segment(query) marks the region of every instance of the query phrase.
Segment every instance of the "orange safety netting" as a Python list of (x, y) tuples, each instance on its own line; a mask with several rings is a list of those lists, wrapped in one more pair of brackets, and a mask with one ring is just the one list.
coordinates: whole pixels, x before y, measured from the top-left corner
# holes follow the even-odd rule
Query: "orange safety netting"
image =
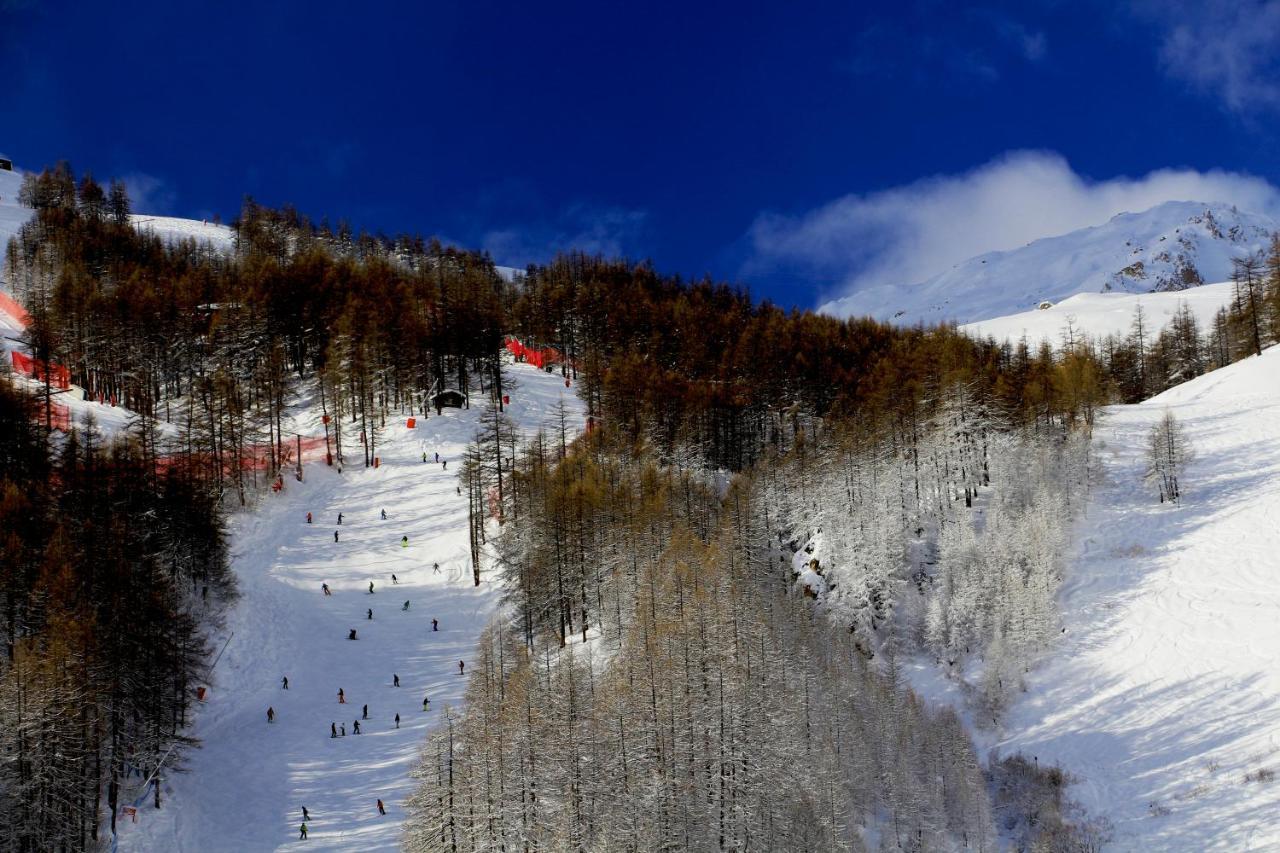
[(51, 416), (51, 425), (52, 429), (61, 431), (65, 433), (70, 431), (71, 423), (71, 418), (69, 408), (65, 405), (56, 403), (52, 403), (50, 412)]
[(55, 364), (48, 367), (42, 360), (33, 358), (16, 351), (12, 351), (11, 356), (14, 369), (19, 373), (30, 376), (44, 382), (47, 376), (50, 383), (66, 391), (70, 386), (70, 378), (69, 371), (63, 366)]
[(17, 323), (24, 328), (29, 325), (30, 317), (28, 313), (17, 302), (7, 295), (0, 291), (0, 310), (7, 314)]
[[(299, 446), (303, 463), (315, 461), (328, 461), (325, 437), (303, 437), (300, 442), (296, 437), (285, 441), (279, 459), (279, 468), (283, 471), (296, 465)], [(264, 471), (270, 468), (273, 445), (263, 443), (246, 446), (237, 459), (234, 454), (225, 454), (223, 460), (223, 471), (231, 474), (235, 469)], [(211, 454), (196, 454), (192, 456), (179, 454), (159, 458), (158, 463), (162, 469), (185, 462), (212, 462)]]
[(532, 365), (539, 368), (544, 368), (560, 363), (565, 360), (562, 354), (554, 348), (540, 348), (528, 347), (515, 338), (509, 337), (506, 341), (505, 346), (515, 359)]

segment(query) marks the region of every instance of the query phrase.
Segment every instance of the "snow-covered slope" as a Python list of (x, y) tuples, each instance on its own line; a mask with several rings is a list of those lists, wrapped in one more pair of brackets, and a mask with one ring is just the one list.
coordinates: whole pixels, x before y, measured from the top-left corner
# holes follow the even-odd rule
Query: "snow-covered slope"
[[(1197, 378), (1140, 405), (1111, 407), (1097, 431), (1095, 445), (1103, 470), (1080, 533), (1080, 549), (1062, 590), (1064, 636), (1048, 660), (1028, 676), (1029, 690), (1010, 711), (990, 746), (1058, 763), (1082, 780), (1071, 791), (1093, 814), (1106, 816), (1115, 824), (1114, 850), (1228, 851), (1280, 851), (1280, 781), (1258, 781), (1258, 772), (1280, 772), (1280, 452), (1280, 346), (1261, 355)], [(1168, 409), (1185, 427), (1197, 455), (1185, 477), (1186, 497), (1182, 506), (1161, 505), (1142, 480), (1147, 432)]]
[(867, 315), (904, 324), (950, 322), (967, 323), (1033, 309), (1043, 300), (1057, 302), (1077, 293), (1168, 291), (1230, 278), (1232, 259), (1264, 247), (1280, 224), (1268, 217), (1246, 213), (1227, 205), (1169, 201), (1144, 212), (1120, 214), (1105, 224), (1035, 241), (1022, 248), (976, 256), (931, 279), (917, 284), (875, 287), (826, 303), (820, 311), (839, 316)]
[[(234, 231), (227, 226), (194, 220), (145, 214), (133, 214), (130, 221), (140, 230), (152, 232), (168, 240), (193, 240), (208, 244), (219, 251), (230, 251), (234, 242)], [(18, 197), (22, 182), (23, 172), (0, 170), (0, 283), (3, 283), (3, 258), (9, 239), (17, 234), (22, 225), (30, 218), (31, 210), (18, 204)]]
[(18, 204), (18, 197), (22, 181), (21, 173), (14, 171), (0, 170), (0, 289), (4, 289), (4, 259), (10, 238), (15, 236), (30, 215), (30, 210)]
[[(442, 707), (459, 704), (467, 681), (459, 674), (458, 661), (468, 661), (498, 599), (490, 574), (475, 588), (469, 570), (466, 497), (457, 495), (456, 465), (476, 430), (480, 407), (417, 420), (416, 429), (406, 429), (404, 418), (384, 430), (378, 469), (350, 468), (341, 474), (320, 464), (308, 467), (303, 484), (288, 478), (284, 492), (265, 497), (258, 509), (231, 518), (230, 545), (242, 596), (219, 640), (231, 636), (191, 732), (203, 743), (186, 758), (187, 772), (165, 778), (162, 808), (139, 807), (138, 824), (122, 823), (119, 850), (161, 853), (250, 853), (281, 849), (364, 851), (397, 849), (404, 813), (403, 801), (415, 786), (409, 775), (429, 727), (440, 723)], [(582, 406), (561, 378), (524, 364), (513, 364), (510, 416), (528, 432), (552, 423), (555, 404), (564, 400), (572, 427), (583, 425)], [(322, 431), (313, 409), (302, 410), (297, 430)], [(303, 806), (310, 810), (309, 840), (298, 841)], [(367, 703), (369, 715), (357, 737), (353, 725)], [(346, 727), (346, 738), (330, 738), (330, 723)], [(378, 798), (387, 806), (385, 817), (375, 810)], [(266, 721), (268, 706), (277, 714), (274, 724)], [(330, 585), (332, 597), (322, 595), (321, 583)], [(434, 463), (437, 451), (449, 467)], [(359, 640), (346, 639), (355, 627)]]
[(230, 227), (206, 222), (172, 217), (155, 216), (142, 214), (133, 214), (130, 218), (131, 223), (140, 231), (153, 233), (168, 241), (192, 240), (207, 244), (220, 251), (229, 251), (234, 247), (235, 233)]
[(1078, 340), (1081, 334), (1098, 340), (1109, 335), (1124, 336), (1130, 332), (1137, 307), (1142, 305), (1148, 337), (1153, 339), (1167, 326), (1182, 304), (1186, 304), (1204, 332), (1208, 330), (1218, 310), (1232, 302), (1235, 288), (1231, 282), (1204, 285), (1186, 290), (1138, 294), (1122, 293), (1082, 293), (1071, 296), (1047, 309), (1035, 309), (1011, 315), (966, 324), (959, 329), (974, 336), (991, 337), (999, 341), (1016, 341), (1025, 336), (1033, 348), (1043, 339), (1058, 347), (1065, 340), (1068, 328)]

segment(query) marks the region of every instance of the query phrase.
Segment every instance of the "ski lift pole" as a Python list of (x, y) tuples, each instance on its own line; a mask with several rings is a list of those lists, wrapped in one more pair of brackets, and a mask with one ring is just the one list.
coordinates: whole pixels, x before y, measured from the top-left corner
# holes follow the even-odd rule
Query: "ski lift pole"
[(206, 676), (211, 675), (230, 641), (234, 636), (234, 630), (229, 635), (210, 667)]

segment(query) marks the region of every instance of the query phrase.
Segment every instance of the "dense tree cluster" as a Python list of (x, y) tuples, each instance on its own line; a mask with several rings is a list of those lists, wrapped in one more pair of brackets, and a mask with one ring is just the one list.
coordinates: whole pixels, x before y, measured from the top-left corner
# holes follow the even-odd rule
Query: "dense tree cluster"
[(0, 848), (13, 851), (86, 850), (98, 839), (105, 804), (112, 822), (176, 741), (182, 741), (190, 703), (207, 667), (202, 628), (214, 607), (232, 594), (220, 521), (213, 496), (178, 466), (161, 473), (149, 462), (136, 439), (100, 447), (92, 427), (69, 434), (53, 454), (33, 399), (0, 381), (0, 569), (0, 625), (5, 649), (0, 661), (0, 827)]
[(553, 441), (536, 440), (520, 469), (522, 506), (499, 540), (500, 558), (511, 595), (511, 621), (493, 626), (482, 641), (463, 714), (452, 711), (425, 747), (405, 843), (409, 851), (560, 850), (858, 849), (881, 833), (906, 850), (995, 849), (984, 776), (956, 716), (927, 710), (909, 691), (867, 663), (853, 637), (820, 618), (800, 599), (777, 594), (775, 543), (748, 488), (733, 487), (723, 501), (712, 478), (682, 468), (654, 465), (634, 445), (615, 443), (598, 433), (560, 458)]
[(954, 678), (974, 677), (973, 692), (983, 712), (979, 721), (989, 721), (1021, 685), (1021, 676), (1057, 632), (1056, 597), (1065, 558), (1069, 524), (1084, 501), (1088, 470), (1088, 436), (1084, 430), (1069, 430), (1065, 419), (1048, 424), (1017, 424), (990, 396), (979, 394), (968, 384), (948, 388), (921, 421), (908, 429), (859, 430), (840, 425), (815, 437), (807, 447), (757, 467), (753, 481), (763, 507), (788, 547), (779, 557), (783, 580), (794, 594), (809, 594), (818, 609), (848, 630), (868, 657), (928, 652)]

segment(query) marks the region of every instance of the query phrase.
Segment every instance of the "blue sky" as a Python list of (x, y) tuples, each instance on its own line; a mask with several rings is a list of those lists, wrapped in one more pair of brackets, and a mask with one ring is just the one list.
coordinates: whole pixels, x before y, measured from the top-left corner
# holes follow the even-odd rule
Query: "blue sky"
[[(517, 266), (571, 246), (653, 260), (661, 270), (740, 282), (779, 303), (809, 306), (851, 287), (917, 278), (1007, 241), (1089, 222), (1165, 192), (1277, 208), (1280, 2), (1026, 2), (965, 7), (950, 3), (518, 3), (76, 3), (0, 0), (0, 150), (28, 169), (66, 158), (79, 170), (128, 179), (144, 212), (233, 219), (244, 194), (375, 231), (433, 233)], [(977, 199), (1016, 199), (1006, 213), (990, 212), (958, 228)], [(1072, 212), (1039, 221), (1037, 210)]]

